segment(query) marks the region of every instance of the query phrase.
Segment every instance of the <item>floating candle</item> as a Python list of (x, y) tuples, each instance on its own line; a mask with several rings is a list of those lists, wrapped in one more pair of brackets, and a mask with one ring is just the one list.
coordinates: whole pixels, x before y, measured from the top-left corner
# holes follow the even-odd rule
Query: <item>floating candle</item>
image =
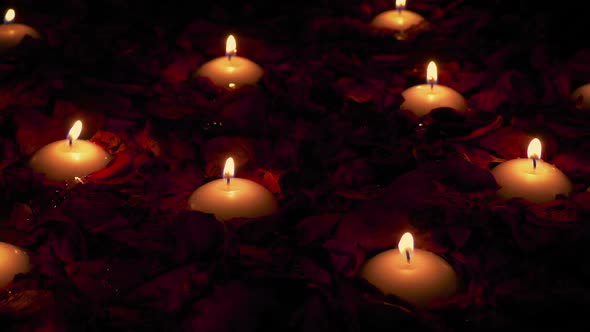
[(555, 200), (557, 195), (561, 194), (567, 196), (572, 190), (572, 183), (566, 175), (553, 165), (545, 162), (541, 159), (542, 145), (539, 139), (535, 138), (529, 143), (527, 151), (528, 158), (520, 158), (507, 161), (500, 164), (491, 170), (500, 188), (497, 193), (500, 198), (507, 199), (518, 197), (526, 199), (534, 203), (543, 203)]
[(69, 132), (65, 140), (57, 141), (49, 144), (38, 150), (33, 156), (30, 161), (30, 165), (35, 172), (41, 173), (45, 174), (46, 178), (53, 181), (65, 181), (69, 183), (74, 183), (89, 174), (105, 167), (112, 157), (99, 146), (91, 142), (84, 140), (77, 140), (82, 130), (82, 121), (76, 121)]
[(414, 241), (411, 233), (405, 233), (401, 238), (398, 245), (398, 249), (390, 249), (379, 254), (367, 261), (361, 271), (361, 276), (380, 290), (385, 294), (393, 295), (417, 307), (426, 307), (434, 301), (448, 298), (456, 293), (459, 285), (458, 278), (454, 270), (447, 262), (437, 255), (427, 251), (414, 248)]
[(229, 157), (226, 162), (223, 173), (223, 179), (214, 180), (200, 187), (192, 193), (188, 200), (190, 209), (193, 210), (214, 214), (216, 219), (222, 221), (240, 217), (249, 218), (253, 218), (271, 215), (279, 209), (275, 198), (272, 193), (262, 186), (250, 180), (234, 177), (235, 169), (233, 158)]
[(371, 24), (375, 27), (382, 29), (387, 29), (396, 31), (402, 33), (401, 35), (397, 36), (399, 39), (403, 39), (403, 35), (408, 29), (425, 21), (422, 16), (412, 11), (406, 9), (406, 0), (396, 0), (395, 3), (396, 9), (383, 12), (378, 15), (372, 20)]
[(405, 101), (401, 104), (400, 109), (408, 110), (421, 117), (429, 113), (433, 109), (445, 107), (451, 108), (464, 113), (467, 109), (467, 103), (463, 96), (453, 89), (443, 85), (437, 84), (438, 80), (438, 75), (435, 61), (430, 61), (427, 68), (427, 84), (417, 85), (403, 91), (402, 95)]
[(4, 242), (0, 242), (0, 288), (4, 287), (11, 282), (12, 282), (15, 276), (20, 273), (25, 273), (30, 271), (30, 263), (28, 254), (22, 249), (13, 245)]
[(3, 52), (9, 49), (17, 46), (22, 41), (25, 36), (29, 36), (36, 39), (40, 38), (40, 34), (36, 30), (29, 26), (23, 24), (13, 23), (16, 16), (16, 12), (12, 9), (8, 9), (5, 14), (4, 19), (4, 24), (0, 25), (0, 52)]
[(243, 57), (237, 56), (237, 43), (234, 36), (230, 35), (226, 41), (226, 56), (214, 59), (204, 64), (195, 72), (193, 76), (208, 77), (215, 85), (229, 89), (235, 89), (245, 85), (255, 85), (263, 75), (263, 70), (260, 66), (248, 59)]

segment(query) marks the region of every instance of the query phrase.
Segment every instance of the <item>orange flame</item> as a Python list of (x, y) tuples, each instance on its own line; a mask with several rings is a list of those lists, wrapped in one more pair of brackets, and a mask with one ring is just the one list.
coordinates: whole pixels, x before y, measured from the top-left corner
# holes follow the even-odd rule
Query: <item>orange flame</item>
[(528, 158), (541, 159), (542, 147), (541, 141), (537, 138), (534, 138), (529, 144), (527, 151), (527, 154)]
[(407, 256), (409, 262), (409, 257), (410, 257), (414, 250), (414, 240), (412, 234), (408, 232), (407, 232), (402, 235), (398, 244), (398, 248), (401, 254)]
[(235, 38), (233, 35), (229, 35), (226, 41), (226, 55), (228, 56), (232, 56), (236, 54), (237, 52), (237, 43)]
[(396, 0), (395, 3), (396, 9), (399, 9), (400, 10), (405, 8), (406, 6), (406, 0)]
[(68, 133), (67, 138), (72, 141), (73, 141), (77, 140), (81, 133), (82, 129), (82, 122), (79, 120), (77, 120), (72, 127)]
[(235, 173), (235, 165), (234, 161), (232, 157), (229, 157), (226, 161), (223, 172), (223, 178), (229, 179), (228, 178), (234, 177)]
[(15, 19), (15, 10), (11, 8), (7, 10), (4, 17), (4, 21), (5, 23), (9, 23)]
[(427, 76), (426, 74), (427, 81), (429, 84), (433, 84), (437, 83), (438, 78), (437, 71), (437, 67), (435, 62), (434, 61), (430, 61), (427, 67)]

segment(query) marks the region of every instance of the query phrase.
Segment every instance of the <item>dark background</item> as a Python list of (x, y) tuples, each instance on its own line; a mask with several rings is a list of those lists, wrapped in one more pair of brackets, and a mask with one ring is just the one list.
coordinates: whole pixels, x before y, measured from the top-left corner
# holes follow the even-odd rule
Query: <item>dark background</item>
[[(586, 2), (409, 0), (408, 7), (430, 17), (446, 15), (432, 26), (468, 16), (467, 22), (475, 22), (481, 14), (488, 21), (482, 26), (461, 25), (431, 47), (423, 39), (438, 39), (434, 30), (412, 44), (367, 34), (357, 23), (367, 23), (376, 13), (393, 7), (393, 1), (115, 1), (26, 1), (1, 2), (0, 8), (15, 7), (18, 21), (34, 26), (48, 38), (29, 44), (6, 59), (4, 89), (18, 96), (32, 85), (30, 95), (42, 101), (32, 106), (27, 95), (3, 109), (1, 135), (9, 147), (34, 146), (17, 129), (29, 120), (18, 117), (22, 110), (44, 115), (65, 127), (70, 111), (90, 114), (88, 138), (99, 129), (137, 145), (135, 135), (172, 147), (171, 134), (190, 138), (178, 151), (194, 157), (179, 161), (170, 156), (155, 156), (144, 146), (131, 148), (149, 160), (140, 170), (146, 175), (137, 189), (135, 182), (78, 189), (81, 214), (94, 214), (96, 206), (129, 219), (134, 237), (129, 251), (116, 231), (102, 233), (104, 220), (93, 220), (98, 226), (77, 220), (71, 222), (73, 231), (50, 219), (43, 219), (37, 235), (25, 234), (23, 242), (33, 241), (40, 265), (56, 268), (23, 280), (24, 288), (56, 293), (57, 305), (48, 300), (42, 307), (50, 318), (71, 327), (70, 331), (106, 331), (121, 326), (120, 331), (145, 331), (150, 324), (160, 332), (198, 318), (214, 326), (235, 317), (234, 303), (246, 306), (256, 314), (259, 307), (280, 314), (267, 322), (272, 331), (290, 324), (293, 331), (343, 331), (351, 321), (370, 331), (391, 331), (406, 322), (409, 330), (424, 330), (408, 317), (430, 318), (380, 302), (361, 307), (354, 318), (347, 315), (346, 291), (363, 289), (331, 264), (330, 254), (357, 250), (346, 246), (362, 234), (343, 235), (343, 249), (296, 243), (299, 222), (316, 213), (322, 226), (324, 204), (304, 200), (301, 188), (322, 193), (315, 183), (333, 187), (326, 175), (341, 170), (339, 160), (326, 163), (321, 160), (340, 149), (352, 150), (361, 166), (342, 169), (343, 176), (386, 186), (424, 162), (453, 155), (438, 146), (448, 132), (461, 131), (452, 120), (429, 128), (434, 138), (421, 141), (393, 114), (398, 110), (377, 108), (380, 102), (352, 103), (348, 98), (377, 90), (383, 95), (399, 93), (386, 90), (424, 81), (419, 68), (433, 54), (469, 74), (486, 77), (481, 86), (494, 97), (507, 97), (507, 102), (489, 113), (504, 116), (508, 132), (518, 138), (522, 129), (543, 132), (545, 123), (528, 127), (517, 120), (539, 119), (535, 114), (558, 115), (564, 109), (541, 103), (547, 88), (541, 72), (545, 67), (555, 71), (546, 76), (561, 85), (561, 64), (589, 45)], [(432, 331), (459, 331), (540, 328), (551, 322), (557, 326), (587, 323), (588, 292), (577, 295), (588, 283), (584, 240), (574, 243), (578, 252), (568, 250), (552, 226), (535, 234), (537, 224), (524, 224), (520, 218), (531, 211), (513, 206), (504, 206), (524, 215), (493, 215), (485, 205), (481, 217), (476, 207), (456, 219), (472, 227), (473, 235), (460, 253), (471, 254), (465, 269), (483, 265), (494, 273), (472, 274), (495, 303), (484, 301), (474, 310), (442, 312), (444, 324), (433, 326)], [(228, 146), (251, 137), (292, 145), (302, 168), (295, 171), (280, 157), (270, 156), (269, 164), (291, 171), (281, 179), (287, 202), (304, 208), (270, 226), (262, 222), (227, 235), (202, 216), (185, 216), (181, 210), (179, 220), (193, 222), (189, 231), (171, 227), (167, 219), (151, 215), (149, 208), (130, 206), (127, 195), (135, 195), (158, 207), (160, 191), (181, 197), (180, 182), (198, 184), (189, 174), (202, 167), (204, 173), (217, 161), (204, 160), (201, 149), (212, 136), (229, 140)], [(205, 60), (222, 53), (226, 34), (237, 31), (239, 52), (262, 62), (270, 72), (262, 89), (245, 91), (234, 99), (204, 86), (187, 84), (185, 75)], [(51, 187), (18, 177), (27, 156), (19, 154), (5, 175), (6, 200), (0, 204), (7, 220), (18, 202), (54, 212)], [(160, 275), (173, 275), (182, 264), (207, 265), (210, 260), (230, 270), (228, 283), (223, 268), (209, 276), (213, 282), (203, 287), (196, 276), (175, 299), (167, 293), (180, 278), (157, 280), (152, 304), (132, 298), (135, 290)], [(319, 272), (331, 275), (324, 294), (314, 288), (315, 275), (300, 280), (297, 269), (282, 279), (272, 279), (274, 269), (289, 268), (292, 257), (316, 261)], [(390, 221), (387, 202), (375, 216), (330, 192), (323, 199), (355, 222), (355, 212), (368, 220)], [(372, 160), (363, 145), (382, 146), (384, 141), (405, 154), (376, 166), (378, 176), (371, 179), (363, 161)], [(208, 252), (196, 258), (182, 252), (202, 242), (216, 249), (227, 243), (257, 250), (221, 258)], [(131, 289), (123, 296), (95, 281), (93, 260), (106, 258), (115, 265), (96, 269)], [(417, 212), (412, 221), (440, 230), (441, 208), (456, 212), (453, 200), (447, 205)], [(2, 310), (1, 320), (27, 331), (28, 316)], [(215, 132), (206, 118), (224, 113), (226, 120), (239, 119)], [(159, 244), (160, 227), (187, 242)], [(61, 280), (63, 267), (80, 269), (81, 280)], [(219, 303), (222, 310), (201, 316), (199, 303)], [(66, 262), (54, 257), (55, 243), (64, 245), (63, 252), (76, 258)], [(55, 214), (68, 220), (79, 210), (58, 205)], [(361, 88), (339, 91), (335, 83), (345, 77)], [(345, 140), (353, 129), (364, 139), (357, 147)], [(587, 72), (572, 76), (572, 86), (590, 81)], [(554, 141), (554, 146), (579, 147), (575, 138)], [(182, 307), (167, 314), (159, 305), (169, 300)], [(372, 56), (390, 56), (384, 74)], [(144, 238), (154, 239), (153, 253), (136, 244)], [(81, 233), (90, 248), (81, 255), (77, 242)], [(268, 124), (257, 109), (269, 110), (276, 122)], [(408, 80), (382, 83), (387, 74), (395, 74)], [(517, 143), (499, 138), (498, 150)], [(488, 122), (466, 123), (467, 132)], [(538, 243), (558, 244), (557, 254), (551, 246), (535, 248)], [(221, 290), (220, 298), (209, 296), (214, 289)], [(167, 107), (180, 112), (167, 118)], [(586, 170), (574, 159), (572, 168)], [(454, 184), (456, 174), (442, 179)], [(265, 58), (263, 53), (274, 49), (280, 50)], [(270, 263), (265, 261), (267, 252), (274, 254)], [(495, 68), (486, 61), (500, 59)], [(179, 77), (163, 77), (171, 70)], [(384, 229), (394, 234), (396, 225)], [(401, 149), (403, 143), (416, 150)], [(183, 165), (194, 167), (183, 173)], [(327, 127), (331, 138), (322, 135)], [(23, 89), (11, 91), (22, 82)], [(425, 239), (425, 245), (439, 239)], [(588, 181), (582, 170), (581, 181)]]

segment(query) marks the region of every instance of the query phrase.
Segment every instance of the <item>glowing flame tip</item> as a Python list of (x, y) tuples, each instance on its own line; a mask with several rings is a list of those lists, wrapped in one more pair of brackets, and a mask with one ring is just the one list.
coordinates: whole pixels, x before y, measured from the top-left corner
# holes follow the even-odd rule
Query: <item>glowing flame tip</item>
[(414, 248), (414, 240), (412, 234), (408, 232), (407, 232), (402, 235), (398, 244), (398, 248), (401, 254), (405, 256), (409, 253), (411, 254), (413, 252)]
[(226, 161), (223, 172), (223, 178), (227, 179), (235, 176), (235, 165), (234, 161), (232, 157), (229, 157)]
[(542, 150), (542, 146), (541, 141), (537, 138), (535, 138), (530, 141), (527, 151), (527, 154), (528, 158), (539, 159), (541, 159)]
[(405, 8), (406, 6), (406, 0), (396, 0), (395, 3), (396, 9), (400, 9), (400, 10)]
[(426, 78), (428, 83), (431, 84), (437, 83), (438, 78), (437, 69), (436, 63), (434, 61), (430, 61), (427, 67), (427, 73)]
[(74, 141), (78, 139), (82, 130), (82, 122), (79, 120), (77, 120), (72, 127), (68, 133), (67, 138), (72, 141)]
[(226, 55), (229, 56), (235, 55), (237, 52), (237, 43), (235, 38), (233, 35), (229, 35), (226, 41)]
[(7, 23), (8, 23), (14, 20), (15, 18), (15, 10), (11, 8), (7, 10), (4, 17), (4, 22)]

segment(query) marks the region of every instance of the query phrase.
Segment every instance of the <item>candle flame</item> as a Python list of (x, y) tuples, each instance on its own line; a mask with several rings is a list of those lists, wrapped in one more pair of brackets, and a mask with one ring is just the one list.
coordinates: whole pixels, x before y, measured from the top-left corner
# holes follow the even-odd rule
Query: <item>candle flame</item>
[(537, 138), (534, 138), (529, 144), (527, 151), (528, 158), (535, 159), (541, 159), (542, 147), (541, 141)]
[(226, 56), (230, 57), (235, 55), (237, 52), (237, 43), (235, 38), (233, 35), (229, 35), (226, 41)]
[(430, 61), (427, 67), (427, 76), (426, 74), (427, 83), (433, 85), (431, 84), (436, 84), (438, 79), (437, 71), (437, 67), (435, 62), (434, 61)]
[(235, 173), (235, 165), (234, 161), (232, 157), (229, 157), (226, 161), (223, 172), (223, 178), (230, 179), (228, 178), (234, 177)]
[(77, 120), (72, 127), (68, 133), (67, 138), (68, 140), (73, 141), (77, 140), (82, 130), (82, 122), (79, 120)]
[(5, 23), (9, 23), (15, 19), (15, 10), (11, 8), (7, 10), (4, 17), (4, 21)]
[(405, 256), (406, 256), (409, 263), (411, 255), (414, 249), (414, 240), (412, 234), (408, 232), (407, 232), (402, 235), (398, 244), (398, 248), (401, 254)]
[(401, 10), (405, 8), (406, 6), (406, 0), (396, 0), (395, 3), (396, 9)]

